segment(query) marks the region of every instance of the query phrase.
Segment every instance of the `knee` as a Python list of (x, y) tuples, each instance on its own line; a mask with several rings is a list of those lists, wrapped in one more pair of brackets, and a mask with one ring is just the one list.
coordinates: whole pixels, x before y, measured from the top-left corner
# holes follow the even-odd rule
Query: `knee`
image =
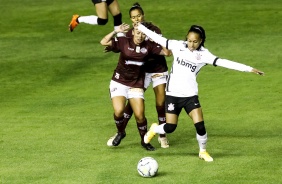
[(141, 123), (145, 121), (146, 120), (145, 116), (140, 116), (142, 115), (138, 116), (135, 116), (135, 119), (137, 123)]
[(124, 117), (124, 115), (122, 111), (115, 111), (114, 114), (114, 116), (118, 118), (123, 117)]
[(145, 115), (144, 113), (140, 112), (135, 112), (134, 115), (136, 122), (140, 123), (145, 121), (146, 120)]
[(174, 132), (177, 126), (177, 124), (172, 124), (166, 123), (164, 126), (164, 130), (166, 133), (170, 133)]
[(157, 99), (156, 97), (156, 106), (165, 108), (165, 99), (163, 98), (159, 98)]
[(124, 109), (120, 108), (114, 108), (114, 116), (119, 117), (124, 117)]
[(106, 25), (108, 21), (108, 19), (102, 19), (98, 17), (97, 23), (99, 24), (97, 25)]
[(204, 121), (200, 121), (202, 122), (195, 123), (195, 125), (194, 125), (196, 129), (197, 134), (199, 134), (201, 136), (206, 134), (206, 129), (205, 128)]

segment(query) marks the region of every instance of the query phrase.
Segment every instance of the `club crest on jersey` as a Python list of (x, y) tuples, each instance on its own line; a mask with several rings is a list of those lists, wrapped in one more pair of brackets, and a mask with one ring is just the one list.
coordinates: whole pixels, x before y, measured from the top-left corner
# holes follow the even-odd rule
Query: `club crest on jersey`
[(196, 59), (199, 60), (201, 59), (201, 54), (199, 53), (196, 54)]
[(147, 53), (147, 49), (145, 48), (141, 48), (140, 52), (141, 50), (141, 53), (146, 54)]
[(173, 111), (175, 109), (174, 104), (170, 103), (169, 105), (168, 103), (168, 111)]

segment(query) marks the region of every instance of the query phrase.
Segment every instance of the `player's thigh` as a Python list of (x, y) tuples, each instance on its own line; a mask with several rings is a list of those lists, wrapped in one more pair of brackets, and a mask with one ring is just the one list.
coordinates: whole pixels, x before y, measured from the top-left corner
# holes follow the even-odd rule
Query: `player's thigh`
[(193, 121), (195, 123), (202, 121), (203, 121), (203, 116), (202, 109), (200, 103), (200, 102), (197, 95), (196, 96), (190, 97), (188, 97), (186, 102), (184, 106), (184, 108), (186, 112)]
[(143, 88), (130, 88), (128, 91), (128, 100), (134, 113), (136, 120), (137, 121), (139, 122), (144, 121), (145, 112), (144, 114), (145, 109), (144, 100), (144, 92)]
[(181, 112), (184, 105), (182, 105), (186, 102), (182, 99), (184, 98), (181, 98), (173, 96), (166, 95), (165, 98), (165, 107), (166, 113), (173, 114), (177, 115), (178, 117)]
[(106, 2), (102, 1), (95, 1), (94, 6), (95, 4), (96, 13), (99, 18), (104, 19), (108, 19), (108, 6)]
[(136, 115), (137, 114), (143, 115), (145, 110), (144, 99), (140, 98), (130, 98), (129, 101), (130, 105), (131, 105), (132, 109)]
[(203, 116), (202, 108), (201, 107), (199, 108), (193, 109), (189, 114), (190, 118), (193, 120), (194, 124), (199, 122), (204, 121)]
[(114, 16), (120, 14), (121, 12), (120, 13), (120, 8), (117, 0), (114, 0), (109, 4), (108, 5), (109, 10), (113, 17)]
[(179, 115), (180, 114), (183, 107), (183, 100), (180, 98), (172, 96), (166, 95), (165, 102), (166, 120), (167, 123), (173, 124), (177, 124)]
[(145, 121), (145, 110), (144, 99), (142, 98), (131, 98), (130, 97), (129, 102), (134, 113), (135, 118), (137, 122), (141, 122)]
[(114, 114), (119, 117), (123, 116), (124, 111), (125, 107), (126, 99), (124, 96), (116, 96), (112, 98), (112, 105), (114, 110)]
[(178, 122), (178, 115), (177, 114), (167, 113), (166, 114), (166, 122), (170, 124), (177, 124)]
[(165, 91), (166, 83), (165, 83), (158, 85), (153, 88), (155, 94), (156, 104), (158, 106), (163, 106), (165, 102)]
[(120, 117), (120, 114), (123, 114), (124, 109), (128, 94), (128, 90), (131, 88), (115, 81), (111, 80), (110, 83), (109, 87), (110, 95), (112, 101), (112, 105), (114, 109), (115, 115)]

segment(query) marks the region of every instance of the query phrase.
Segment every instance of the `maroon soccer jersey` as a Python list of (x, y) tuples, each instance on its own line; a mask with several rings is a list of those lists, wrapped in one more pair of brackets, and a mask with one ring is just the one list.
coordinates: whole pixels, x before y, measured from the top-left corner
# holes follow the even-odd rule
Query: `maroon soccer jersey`
[(153, 42), (149, 41), (143, 41), (140, 45), (136, 45), (133, 41), (132, 37), (128, 38), (129, 37), (118, 37), (112, 39), (112, 48), (115, 50), (120, 52), (119, 60), (116, 68), (112, 77), (112, 80), (118, 82), (127, 86), (138, 88), (144, 88), (144, 79), (145, 73), (144, 68), (145, 58), (149, 55), (154, 54), (158, 54), (162, 51), (162, 47)]
[[(144, 67), (146, 73), (160, 73), (168, 71), (168, 69), (166, 61), (165, 56), (153, 54), (149, 55), (148, 54), (148, 58), (147, 56), (146, 59)], [(161, 34), (161, 30), (156, 26), (151, 23), (150, 24), (149, 29), (157, 33), (157, 34)], [(133, 28), (129, 30), (126, 35), (128, 37), (133, 37), (132, 32)]]

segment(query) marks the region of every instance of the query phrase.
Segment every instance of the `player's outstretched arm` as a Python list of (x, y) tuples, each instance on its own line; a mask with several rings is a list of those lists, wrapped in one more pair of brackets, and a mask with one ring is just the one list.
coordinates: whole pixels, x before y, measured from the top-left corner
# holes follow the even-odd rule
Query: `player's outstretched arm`
[(218, 58), (214, 64), (217, 66), (220, 66), (226, 68), (235, 70), (245, 72), (250, 72), (255, 73), (260, 75), (264, 75), (264, 72), (258, 70), (250, 66), (240, 63), (232, 61), (226, 59), (222, 59)]
[(164, 47), (166, 47), (166, 45), (167, 39), (154, 32), (150, 30), (140, 23), (136, 23), (138, 24), (136, 25), (138, 29), (155, 42), (159, 44)]

